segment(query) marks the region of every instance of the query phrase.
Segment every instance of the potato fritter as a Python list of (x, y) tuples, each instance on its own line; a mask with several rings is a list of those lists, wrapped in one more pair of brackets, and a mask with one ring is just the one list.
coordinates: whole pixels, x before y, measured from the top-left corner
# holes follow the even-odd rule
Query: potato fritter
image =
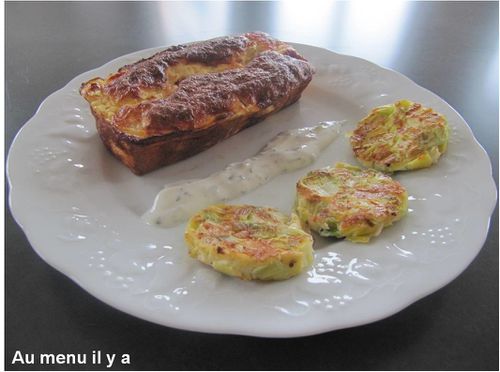
[(329, 167), (309, 172), (306, 176), (300, 179), (297, 184), (296, 211), (302, 223), (323, 236), (344, 237), (353, 242), (368, 242), (371, 238), (379, 235), (383, 228), (402, 218), (407, 213), (407, 193), (403, 186), (384, 173), (371, 169), (366, 170), (343, 163), (337, 163), (335, 167)]
[(406, 100), (402, 100), (392, 104), (378, 107), (372, 110), (370, 114), (359, 122), (350, 139), (351, 144), (355, 155), (362, 165), (382, 171), (390, 172), (423, 168), (429, 167), (437, 162), (440, 157), (446, 150), (448, 142), (449, 132), (446, 118), (432, 109), (424, 107), (420, 104)]
[(312, 263), (313, 258), (312, 237), (302, 229), (298, 217), (294, 214), (287, 216), (272, 208), (243, 205), (213, 205), (199, 212), (190, 219), (185, 232), (185, 240), (189, 248), (190, 256), (210, 265), (216, 270), (228, 275), (247, 280), (283, 280), (298, 274)]

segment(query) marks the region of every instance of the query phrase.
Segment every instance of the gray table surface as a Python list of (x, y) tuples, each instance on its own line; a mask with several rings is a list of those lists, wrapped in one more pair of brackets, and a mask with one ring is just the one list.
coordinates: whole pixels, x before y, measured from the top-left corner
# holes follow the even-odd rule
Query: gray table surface
[[(195, 3), (122, 3), (118, 2), (28, 3), (6, 3), (6, 110), (5, 137), (7, 150), (20, 127), (35, 113), (42, 100), (77, 75), (122, 55), (141, 49), (255, 30), (266, 31), (281, 39), (325, 47), (337, 52), (358, 56), (403, 73), (420, 85), (438, 94), (463, 116), (491, 158), (494, 176), (498, 186), (498, 2), (469, 2), (353, 3), (318, 3), (310, 1), (296, 4), (275, 2)], [(97, 349), (107, 352), (132, 354), (131, 369), (468, 369), (498, 369), (498, 220), (495, 210), (487, 240), (481, 252), (465, 272), (447, 286), (391, 317), (369, 325), (309, 337), (292, 339), (263, 339), (241, 336), (211, 335), (166, 328), (129, 316), (102, 303), (88, 294), (37, 256), (7, 208), (6, 218), (6, 369), (20, 369), (9, 364), (16, 350), (26, 353), (88, 353)], [(67, 369), (71, 366), (47, 366), (48, 369)], [(43, 367), (32, 365), (23, 369), (38, 369)]]

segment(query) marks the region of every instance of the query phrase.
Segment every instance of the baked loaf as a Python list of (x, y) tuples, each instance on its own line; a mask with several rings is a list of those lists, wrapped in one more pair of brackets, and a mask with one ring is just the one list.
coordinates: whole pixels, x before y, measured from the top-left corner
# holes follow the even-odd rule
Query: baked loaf
[(313, 67), (290, 46), (263, 33), (255, 33), (225, 37), (189, 44), (170, 47), (148, 58), (123, 67), (106, 78), (95, 78), (81, 85), (80, 93), (89, 103), (97, 124), (97, 129), (103, 142), (110, 151), (136, 174), (140, 175), (196, 154), (262, 120), (269, 115), (297, 101), (312, 78)]

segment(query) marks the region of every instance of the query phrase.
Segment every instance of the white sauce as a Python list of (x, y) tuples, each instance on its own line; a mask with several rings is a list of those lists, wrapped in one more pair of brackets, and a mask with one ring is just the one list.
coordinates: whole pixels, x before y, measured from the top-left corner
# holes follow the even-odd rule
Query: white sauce
[(271, 179), (280, 174), (293, 171), (309, 165), (318, 157), (319, 153), (337, 137), (340, 131), (340, 122), (322, 122), (320, 125), (291, 130), (279, 134), (272, 140), (255, 156), (242, 162), (233, 163), (227, 166), (224, 170), (217, 172), (206, 178), (167, 185), (156, 197), (153, 207), (142, 217), (148, 224), (157, 224), (164, 227), (170, 227), (187, 220), (193, 214), (210, 205), (220, 203), (240, 196), (266, 183)]

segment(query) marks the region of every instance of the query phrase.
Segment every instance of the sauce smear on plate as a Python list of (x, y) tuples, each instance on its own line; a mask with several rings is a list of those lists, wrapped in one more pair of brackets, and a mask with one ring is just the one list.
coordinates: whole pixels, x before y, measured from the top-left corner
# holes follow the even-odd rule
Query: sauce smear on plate
[(293, 171), (304, 167), (310, 164), (318, 157), (319, 153), (337, 137), (340, 131), (340, 122), (329, 121), (323, 122), (316, 126), (290, 130), (280, 133), (273, 139), (254, 157), (228, 165), (224, 170), (217, 172), (206, 178), (167, 185), (158, 194), (150, 211), (144, 214), (143, 219), (150, 224), (155, 224), (165, 227), (170, 227), (187, 220), (192, 215), (201, 209), (210, 205), (233, 199), (257, 188), (280, 174)]

